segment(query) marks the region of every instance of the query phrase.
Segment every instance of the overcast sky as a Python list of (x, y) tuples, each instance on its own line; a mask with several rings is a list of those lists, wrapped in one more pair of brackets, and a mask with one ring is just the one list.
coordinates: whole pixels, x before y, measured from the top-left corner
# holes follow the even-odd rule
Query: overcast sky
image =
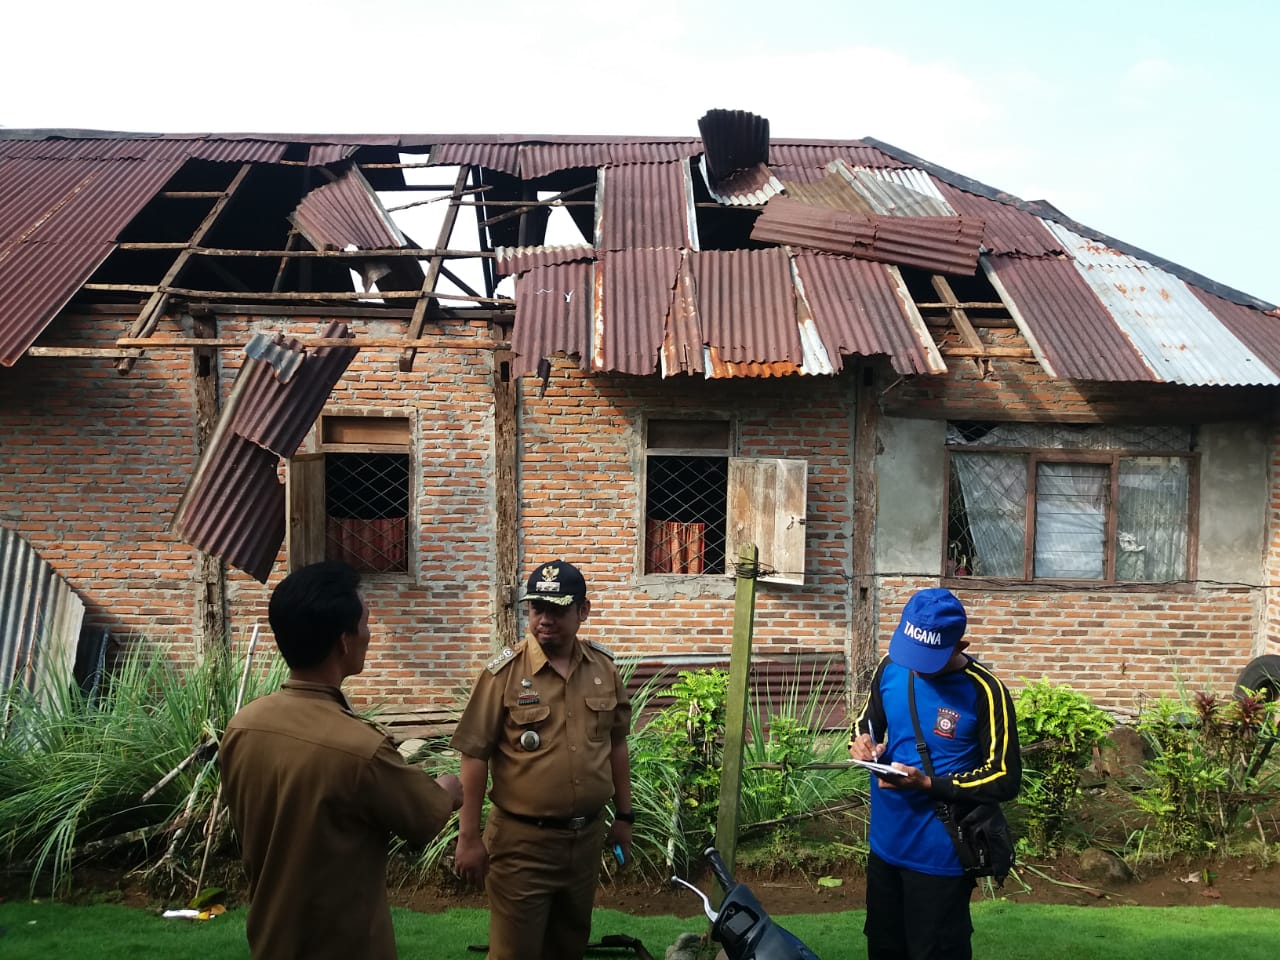
[(1071, 3), (824, 0), (705, 0), (436, 2), (432, 0), (245, 0), (89, 3), (50, 1), (9, 5), (0, 64), (0, 126), (160, 132), (541, 133), (697, 136), (697, 118), (711, 108), (743, 109), (767, 117), (777, 138), (876, 138), (1023, 199), (1044, 199), (1084, 224), (1271, 303), (1280, 302), (1279, 70), (1280, 2), (1236, 0), (1075, 0)]

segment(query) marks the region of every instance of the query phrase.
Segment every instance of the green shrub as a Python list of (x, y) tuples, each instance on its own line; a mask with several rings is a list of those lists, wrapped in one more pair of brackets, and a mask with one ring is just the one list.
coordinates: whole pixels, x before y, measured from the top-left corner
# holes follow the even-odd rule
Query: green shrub
[(1015, 698), (1020, 743), (1023, 747), (1024, 781), (1018, 800), (1018, 809), (1025, 829), (1024, 846), (1037, 853), (1051, 853), (1062, 845), (1066, 828), (1073, 820), (1080, 801), (1080, 772), (1091, 763), (1095, 748), (1104, 743), (1114, 723), (1110, 715), (1096, 706), (1088, 696), (1065, 685), (1054, 685), (1046, 678), (1025, 685)]
[(1154, 756), (1144, 767), (1149, 786), (1136, 797), (1138, 806), (1152, 816), (1159, 840), (1178, 850), (1197, 851), (1220, 849), (1238, 827), (1255, 815), (1260, 805), (1270, 799), (1261, 792), (1264, 786), (1273, 786), (1274, 773), (1264, 765), (1277, 734), (1277, 704), (1253, 695), (1225, 701), (1203, 691), (1185, 699), (1161, 698), (1151, 703), (1139, 716), (1137, 727)]

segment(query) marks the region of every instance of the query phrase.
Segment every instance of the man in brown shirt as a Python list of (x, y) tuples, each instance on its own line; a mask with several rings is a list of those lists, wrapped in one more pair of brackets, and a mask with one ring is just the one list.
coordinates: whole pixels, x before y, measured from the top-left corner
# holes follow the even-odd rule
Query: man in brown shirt
[(240, 839), (249, 885), (248, 942), (254, 960), (395, 959), (396, 950), (386, 887), (388, 843), (392, 834), (419, 844), (434, 838), (463, 800), (460, 779), (450, 773), (435, 780), (405, 762), (385, 733), (356, 717), (339, 687), (345, 677), (361, 673), (369, 643), (368, 609), (359, 592), (359, 574), (344, 563), (319, 563), (286, 576), (270, 597), (269, 620), (278, 647), (291, 671), (281, 690), (247, 704), (229, 722), (218, 751), (223, 788)]
[[(629, 860), (633, 821), (628, 743), (631, 711), (628, 695), (607, 647), (578, 639), (578, 630), (591, 612), (584, 577), (571, 563), (555, 561), (535, 567), (520, 601), (529, 603), (529, 639), (503, 651), (482, 670), (451, 742), (462, 755), (461, 771), (464, 793), (455, 858), (458, 874), (475, 883), (485, 882), (490, 907), (489, 960), (582, 960), (589, 939), (593, 901), (606, 833)], [(491, 805), (482, 837), (480, 808), (491, 773)], [(605, 805), (614, 801), (613, 825), (607, 826)]]

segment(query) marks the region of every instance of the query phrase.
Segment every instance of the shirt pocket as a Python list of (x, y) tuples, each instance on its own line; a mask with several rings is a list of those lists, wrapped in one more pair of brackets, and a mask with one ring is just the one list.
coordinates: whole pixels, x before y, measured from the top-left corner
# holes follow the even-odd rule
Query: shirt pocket
[(508, 714), (511, 726), (517, 728), (516, 737), (526, 729), (531, 729), (546, 719), (550, 713), (550, 706), (546, 704), (535, 704), (523, 706), (513, 706), (508, 708)]
[(585, 698), (584, 702), (589, 712), (587, 719), (587, 738), (595, 743), (609, 738), (617, 705), (616, 695), (607, 697)]

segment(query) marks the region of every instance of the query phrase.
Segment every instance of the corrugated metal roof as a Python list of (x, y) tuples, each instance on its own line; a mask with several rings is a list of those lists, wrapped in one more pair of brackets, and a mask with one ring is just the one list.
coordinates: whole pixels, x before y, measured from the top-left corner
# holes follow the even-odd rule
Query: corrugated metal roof
[(856, 191), (870, 204), (876, 214), (900, 217), (942, 217), (955, 215), (955, 211), (944, 200), (931, 179), (922, 171), (902, 168), (876, 171), (865, 168), (848, 168), (841, 161), (833, 164), (833, 171), (847, 178)]
[(765, 118), (743, 110), (712, 109), (706, 112), (697, 122), (703, 143), (705, 168), (709, 182), (722, 181), (742, 171), (769, 163), (769, 121)]
[(25, 539), (15, 531), (0, 525), (0, 685), (7, 690), (15, 683), (33, 693), (39, 702), (61, 695), (62, 687), (72, 676), (84, 611), (83, 601)]
[(708, 348), (726, 363), (774, 363), (783, 360), (798, 366), (803, 360), (803, 350), (798, 333), (794, 286), (786, 252), (780, 249), (703, 251), (690, 259), (696, 285), (697, 309)]
[(795, 252), (794, 258), (799, 278), (801, 294), (811, 309), (824, 345), (835, 371), (842, 369), (844, 356), (887, 355), (899, 374), (939, 374), (947, 370), (923, 319), (894, 269), (880, 263), (813, 253)]
[(1190, 290), (1252, 353), (1262, 359), (1272, 371), (1280, 372), (1280, 310), (1264, 313), (1232, 302), (1192, 286)]
[(653, 374), (657, 368), (658, 358), (673, 300), (682, 254), (676, 249), (633, 249), (605, 254), (600, 261), (601, 293), (593, 308), (593, 328), (596, 332), (593, 368), (639, 375)]
[(970, 218), (929, 216), (911, 217), (868, 216), (814, 205), (779, 196), (770, 201), (755, 222), (751, 234), (752, 239), (770, 242), (797, 244), (826, 252), (853, 255), (866, 259), (946, 273), (972, 275), (976, 269), (984, 222)]
[(406, 245), (404, 236), (358, 169), (352, 168), (345, 171), (336, 180), (317, 187), (305, 195), (290, 215), (290, 220), (316, 250), (344, 250), (352, 246), (363, 249), (393, 248)]
[(870, 203), (856, 191), (846, 177), (840, 173), (824, 170), (817, 179), (798, 180), (782, 179), (787, 197), (813, 205), (867, 215), (875, 213)]
[(1219, 385), (1223, 386), (1280, 385), (1280, 372), (1273, 371), (1262, 358), (1256, 355), (1197, 298), (1183, 281), (1144, 261), (1085, 238), (1052, 221), (1047, 226), (1073, 257), (1082, 277), (1161, 380), (1186, 385)]
[[(265, 584), (285, 535), (285, 490), (278, 477), (279, 461), (294, 455), (334, 387), (357, 352), (357, 348), (323, 347), (308, 351), (295, 340), (261, 334), (252, 339), (226, 405), (175, 514), (171, 528), (180, 537), (203, 551), (218, 556)], [(347, 338), (353, 336), (345, 324), (334, 321), (321, 333), (324, 338)]]
[(964, 191), (938, 179), (937, 186), (949, 205), (960, 215), (976, 217), (987, 222), (982, 244), (988, 252), (998, 254), (1019, 254), (1032, 257), (1057, 256), (1063, 253), (1062, 244), (1050, 233), (1041, 219), (1017, 207)]
[(597, 249), (612, 251), (634, 248), (690, 248), (695, 247), (691, 188), (687, 182), (688, 171), (685, 163), (676, 161), (658, 164), (632, 164), (606, 167), (601, 171), (598, 190), (596, 240)]
[(572, 262), (539, 266), (518, 276), (516, 283), (516, 314), (512, 331), (513, 375), (517, 377), (535, 372), (540, 359), (559, 353), (579, 356), (583, 370), (590, 366), (592, 309), (594, 300), (594, 263)]
[(1070, 259), (1036, 259), (1003, 255), (982, 257), (984, 270), (1043, 368), (1050, 376), (1085, 381), (1153, 381), (1159, 379), (1087, 284)]
[(690, 262), (693, 253), (685, 252), (681, 259), (670, 312), (667, 321), (661, 348), (660, 369), (663, 377), (674, 376), (681, 373), (691, 375), (701, 373), (706, 369), (704, 343), (697, 311), (696, 287)]
[(513, 247), (495, 247), (497, 273), (501, 275), (512, 275), (528, 271), (536, 267), (579, 260), (594, 260), (597, 252), (593, 246), (583, 245)]
[(113, 249), (116, 236), (178, 169), (182, 161), (4, 159), (0, 161), (0, 183), (23, 183), (29, 187), (20, 192), (0, 191), (0, 302), (5, 306), (0, 316), (0, 365), (12, 366)]
[(723, 204), (742, 206), (754, 206), (764, 204), (772, 197), (781, 193), (783, 188), (782, 184), (765, 164), (760, 164), (737, 171), (730, 175), (713, 181), (707, 177), (705, 164), (700, 165), (708, 191), (712, 198)]
[(802, 167), (825, 170), (832, 161), (841, 160), (851, 167), (895, 168), (908, 165), (863, 140), (835, 142), (803, 142), (784, 140), (773, 140), (770, 145), (769, 159), (771, 164), (793, 167)]

